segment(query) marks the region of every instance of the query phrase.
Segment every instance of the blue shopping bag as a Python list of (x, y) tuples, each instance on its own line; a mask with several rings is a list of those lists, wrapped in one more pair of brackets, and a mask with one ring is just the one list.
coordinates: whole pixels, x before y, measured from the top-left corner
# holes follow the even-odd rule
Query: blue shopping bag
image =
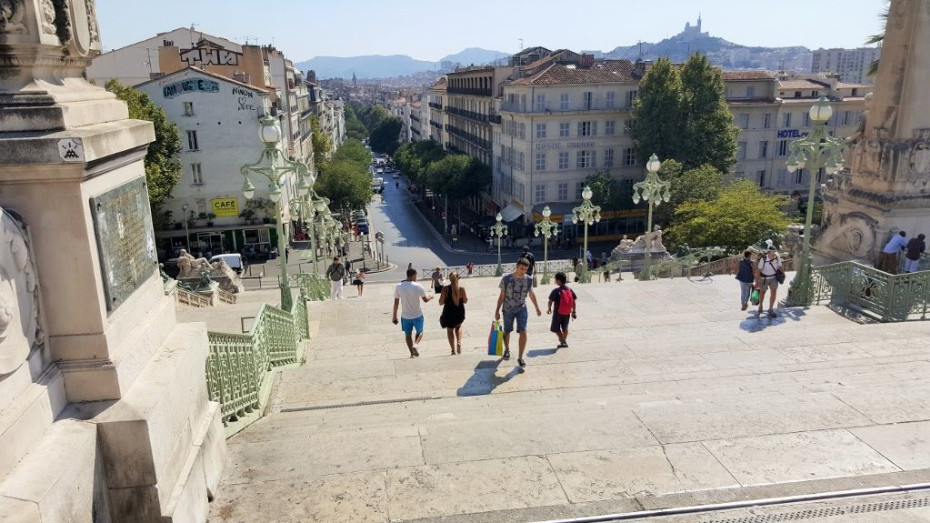
[(488, 341), (488, 356), (502, 356), (504, 351), (503, 348), (503, 332), (502, 327), (499, 321), (493, 321), (492, 323)]

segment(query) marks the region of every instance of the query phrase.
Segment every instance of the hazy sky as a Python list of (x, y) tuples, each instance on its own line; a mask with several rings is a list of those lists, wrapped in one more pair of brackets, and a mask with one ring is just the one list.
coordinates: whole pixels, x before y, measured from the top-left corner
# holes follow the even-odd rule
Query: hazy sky
[(417, 59), (434, 61), (472, 46), (513, 54), (523, 46), (609, 51), (618, 46), (660, 41), (681, 31), (687, 21), (694, 24), (700, 13), (704, 31), (735, 43), (752, 46), (861, 47), (868, 36), (882, 30), (878, 15), (886, 0), (846, 0), (839, 2), (804, 0), (616, 0), (470, 0), (463, 2), (428, 2), (404, 0), (96, 0), (104, 48), (115, 49), (162, 32), (195, 24), (197, 30), (239, 42), (273, 43), (295, 62), (318, 56), (340, 56), (405, 54)]

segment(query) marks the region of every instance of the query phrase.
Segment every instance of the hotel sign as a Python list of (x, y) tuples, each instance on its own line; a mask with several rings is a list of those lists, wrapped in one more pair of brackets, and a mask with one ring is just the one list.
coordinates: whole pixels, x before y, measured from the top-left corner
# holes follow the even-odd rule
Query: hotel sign
[(800, 138), (808, 135), (808, 132), (802, 132), (797, 129), (785, 129), (777, 132), (777, 138)]
[(591, 141), (583, 142), (568, 142), (551, 141), (547, 142), (540, 142), (535, 144), (535, 150), (553, 150), (565, 148), (586, 148), (595, 147), (596, 143)]

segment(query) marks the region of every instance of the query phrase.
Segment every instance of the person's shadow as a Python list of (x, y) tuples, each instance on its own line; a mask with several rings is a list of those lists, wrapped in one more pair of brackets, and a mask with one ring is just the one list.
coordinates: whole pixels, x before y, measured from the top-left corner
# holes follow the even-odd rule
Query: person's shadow
[(475, 367), (473, 375), (469, 377), (465, 384), (457, 390), (457, 396), (471, 396), (486, 395), (492, 393), (494, 389), (500, 385), (509, 381), (523, 370), (519, 367), (514, 367), (509, 373), (504, 376), (497, 376), (496, 371), (503, 360), (501, 358), (491, 361), (481, 361)]

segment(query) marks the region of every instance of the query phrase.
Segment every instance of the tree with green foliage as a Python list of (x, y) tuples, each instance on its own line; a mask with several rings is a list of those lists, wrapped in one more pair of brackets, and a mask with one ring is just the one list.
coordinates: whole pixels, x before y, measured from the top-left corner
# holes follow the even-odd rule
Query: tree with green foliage
[(363, 107), (358, 113), (358, 117), (369, 131), (371, 133), (386, 119), (391, 116), (385, 107), (380, 105), (371, 105), (373, 106)]
[(661, 159), (680, 159), (684, 150), (685, 132), (685, 122), (682, 103), (683, 93), (681, 78), (677, 67), (667, 58), (659, 58), (647, 72), (639, 83), (638, 94), (632, 109), (631, 131), (637, 158), (642, 163), (654, 153)]
[(444, 158), (447, 154), (438, 143), (433, 140), (427, 140), (403, 144), (399, 147), (393, 156), (394, 156), (395, 165), (412, 181), (420, 185), (426, 185), (426, 175), (429, 165)]
[(332, 161), (337, 162), (345, 161), (357, 164), (359, 168), (366, 171), (371, 162), (371, 155), (359, 140), (349, 139), (344, 142), (336, 151), (333, 155)]
[(314, 184), (314, 188), (318, 195), (329, 198), (331, 208), (345, 212), (352, 209), (358, 209), (366, 207), (372, 198), (371, 177), (366, 168), (360, 168), (355, 161), (324, 161), (320, 166), (319, 176)]
[(359, 140), (360, 141), (366, 139), (369, 134), (368, 130), (362, 122), (358, 119), (357, 113), (361, 106), (358, 102), (350, 102), (344, 106), (344, 116), (346, 128), (346, 138)]
[(669, 182), (670, 202), (664, 202), (654, 210), (654, 222), (666, 227), (675, 224), (675, 210), (682, 204), (687, 202), (712, 201), (718, 198), (724, 186), (723, 175), (714, 168), (708, 165), (693, 169), (684, 170), (681, 164), (674, 160), (664, 161), (659, 171), (660, 178)]
[(732, 115), (725, 100), (722, 74), (708, 62), (706, 56), (695, 53), (679, 68), (663, 57), (648, 71), (640, 83), (638, 96), (633, 106), (631, 129), (637, 156), (642, 162), (654, 153), (662, 160), (675, 159), (688, 171), (706, 164), (726, 173), (736, 160), (738, 129), (732, 124)]
[(722, 247), (731, 253), (740, 252), (760, 239), (767, 230), (784, 230), (790, 222), (783, 209), (789, 198), (782, 195), (771, 196), (763, 193), (757, 185), (747, 180), (738, 180), (723, 188), (718, 198), (710, 201), (695, 200), (682, 203), (675, 211), (675, 222), (664, 233), (671, 246), (687, 243), (690, 247)]
[(310, 121), (312, 134), (311, 141), (314, 157), (317, 162), (321, 162), (327, 158), (331, 152), (332, 144), (329, 136), (323, 133), (320, 126), (319, 119), (316, 115), (312, 115)]
[(178, 126), (169, 120), (164, 110), (152, 101), (147, 94), (122, 84), (115, 79), (110, 79), (105, 86), (106, 90), (115, 94), (117, 98), (127, 103), (130, 118), (149, 121), (153, 123), (155, 134), (155, 141), (149, 144), (144, 161), (144, 166), (149, 197), (153, 218), (157, 219), (162, 215), (158, 211), (179, 181), (181, 177), (182, 170), (180, 158), (181, 138)]
[(400, 118), (391, 116), (381, 119), (377, 125), (371, 130), (369, 145), (373, 151), (390, 155), (393, 155), (399, 146), (399, 136), (403, 124)]
[(602, 170), (588, 176), (585, 181), (586, 185), (590, 187), (592, 191), (592, 203), (599, 206), (605, 211), (630, 209), (634, 207), (632, 200), (632, 195), (625, 186), (629, 184), (613, 179), (608, 171)]
[(685, 119), (685, 133), (680, 160), (686, 170), (708, 165), (720, 172), (727, 172), (736, 161), (739, 130), (733, 123), (732, 114), (726, 101), (724, 84), (721, 71), (713, 66), (704, 54), (694, 53), (681, 68), (682, 100), (683, 106), (680, 113)]

